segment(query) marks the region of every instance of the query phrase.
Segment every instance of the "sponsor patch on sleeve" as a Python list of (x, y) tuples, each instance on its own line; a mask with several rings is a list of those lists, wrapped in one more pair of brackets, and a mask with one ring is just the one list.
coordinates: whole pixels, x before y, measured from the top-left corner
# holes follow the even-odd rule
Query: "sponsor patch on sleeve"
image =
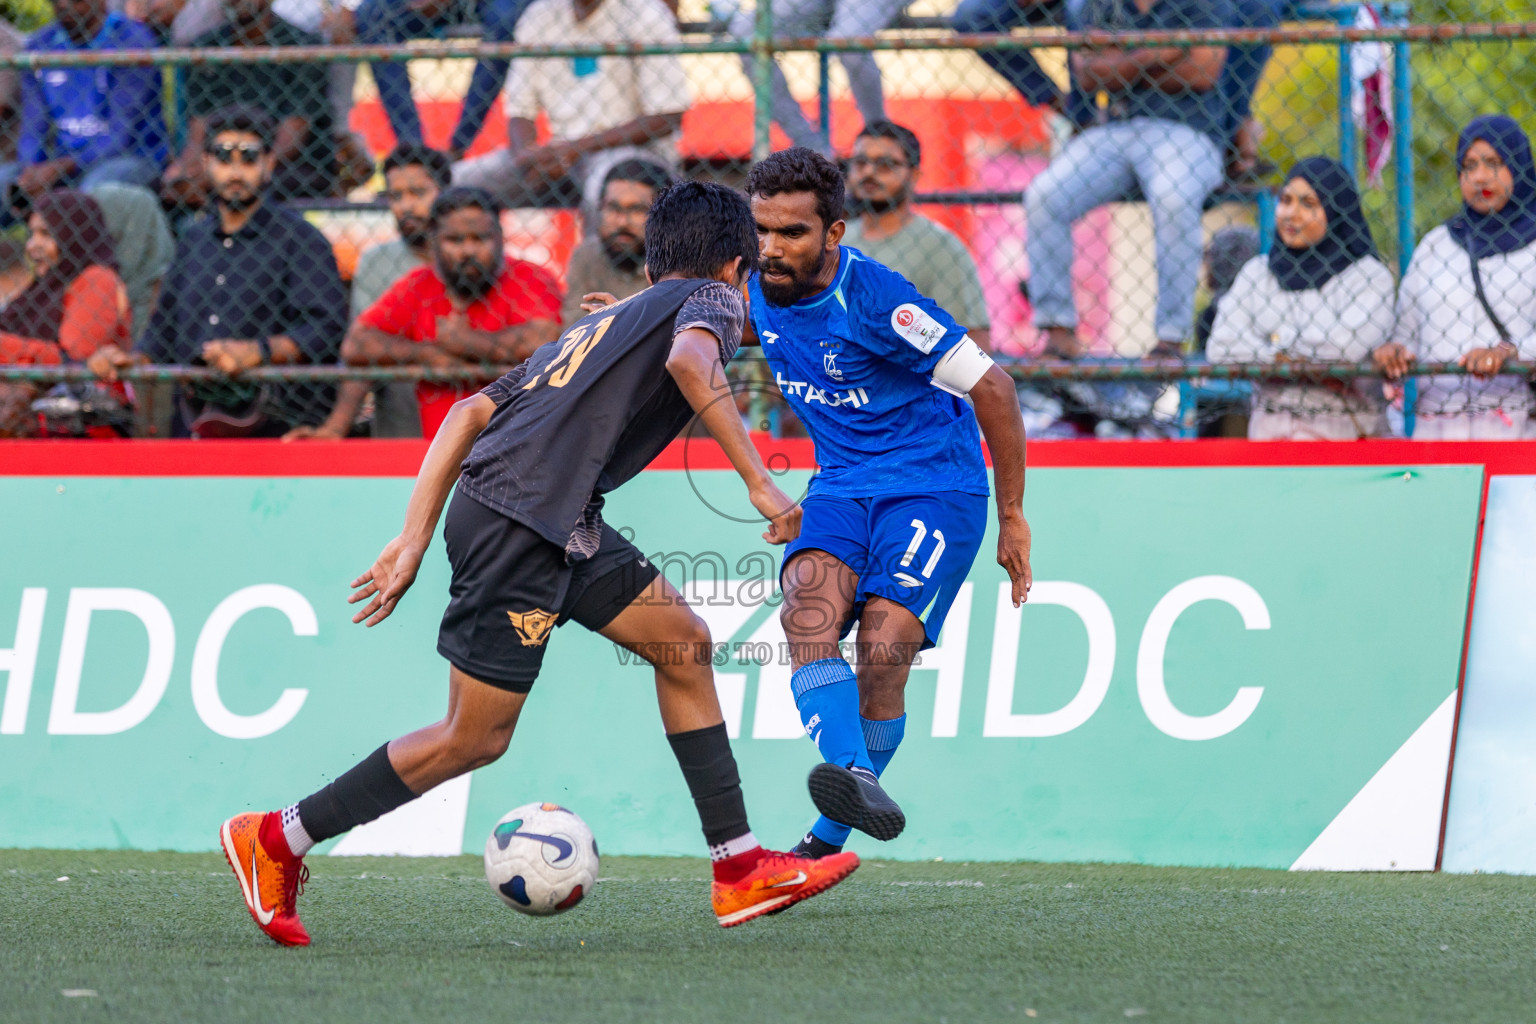
[(891, 326), (897, 335), (925, 354), (929, 354), (947, 332), (946, 328), (914, 303), (902, 303), (891, 314)]

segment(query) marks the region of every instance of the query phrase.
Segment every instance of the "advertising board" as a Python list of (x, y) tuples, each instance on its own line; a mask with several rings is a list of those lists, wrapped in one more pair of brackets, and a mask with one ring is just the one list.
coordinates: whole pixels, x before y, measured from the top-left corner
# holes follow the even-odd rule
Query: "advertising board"
[[(999, 597), (1005, 579), (986, 543), (940, 639), (911, 675), (907, 737), (886, 778), (910, 814), (907, 834), (877, 851), (890, 856), (1369, 869), (1432, 868), (1437, 845), (1481, 479), (1477, 466), (1046, 469), (1031, 471), (1026, 507), (1036, 532), (1034, 595), (1021, 612)], [(448, 581), (440, 540), (396, 616), (372, 632), (350, 624), (346, 585), (397, 530), (411, 481), (400, 477), (38, 476), (0, 478), (0, 506), (8, 510), (0, 573), (0, 846), (213, 849), (217, 822), (236, 810), (277, 807), (309, 792), (388, 739), (442, 715), (447, 668), (433, 648)], [(341, 840), (335, 852), (472, 853), (504, 809), (532, 799), (556, 800), (582, 812), (610, 851), (640, 854), (698, 853), (698, 825), (657, 718), (649, 669), (578, 627), (558, 630), (508, 756)], [(716, 680), (741, 765), (755, 832), (787, 846), (812, 818), (803, 778), (817, 756), (795, 716), (776, 613), (776, 553), (760, 540), (738, 481), (726, 470), (649, 470), (612, 497), (606, 511), (694, 600), (718, 644)]]

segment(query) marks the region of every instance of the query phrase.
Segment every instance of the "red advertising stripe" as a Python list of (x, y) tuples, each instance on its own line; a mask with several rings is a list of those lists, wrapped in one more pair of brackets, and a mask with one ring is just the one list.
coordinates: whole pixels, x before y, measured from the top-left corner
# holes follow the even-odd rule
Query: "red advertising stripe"
[[(67, 441), (0, 441), (0, 476), (414, 476), (426, 451), (426, 442), (417, 440), (284, 442), (260, 440), (202, 441)], [(1485, 466), (1489, 475), (1536, 474), (1536, 442), (1420, 442), (1388, 439), (1353, 442), (1251, 442), (1244, 440), (1168, 441), (1068, 441), (1032, 443), (1028, 461), (1033, 468), (1109, 468), (1231, 466), (1316, 466), (1469, 464)], [(730, 464), (718, 446), (706, 438), (675, 441), (652, 464), (650, 469), (730, 469)], [(809, 439), (774, 439), (756, 434), (754, 439), (765, 461), (775, 470), (814, 468), (813, 448)]]

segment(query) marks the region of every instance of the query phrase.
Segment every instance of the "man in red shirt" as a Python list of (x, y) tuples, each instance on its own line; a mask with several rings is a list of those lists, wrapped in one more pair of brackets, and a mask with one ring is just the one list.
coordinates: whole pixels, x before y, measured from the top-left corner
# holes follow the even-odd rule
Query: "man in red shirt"
[[(433, 262), (403, 276), (354, 322), (341, 347), (342, 359), (351, 366), (417, 365), (441, 368), (468, 366), (504, 367), (524, 361), (535, 349), (559, 336), (561, 294), (554, 279), (533, 264), (504, 257), (499, 203), (480, 188), (455, 187), (444, 191), (433, 204), (431, 218)], [(487, 381), (452, 384), (422, 382), (416, 387), (424, 437), (432, 439), (454, 402), (477, 392)], [(334, 428), (343, 437), (358, 412), (355, 401), (339, 401), (323, 429)]]

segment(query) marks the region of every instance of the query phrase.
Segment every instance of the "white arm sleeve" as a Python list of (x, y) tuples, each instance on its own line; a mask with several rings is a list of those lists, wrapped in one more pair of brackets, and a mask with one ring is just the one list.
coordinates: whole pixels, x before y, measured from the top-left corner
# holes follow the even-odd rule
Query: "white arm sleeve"
[(959, 397), (966, 395), (982, 378), (994, 364), (994, 360), (967, 336), (953, 347), (934, 368), (931, 380), (933, 385)]

